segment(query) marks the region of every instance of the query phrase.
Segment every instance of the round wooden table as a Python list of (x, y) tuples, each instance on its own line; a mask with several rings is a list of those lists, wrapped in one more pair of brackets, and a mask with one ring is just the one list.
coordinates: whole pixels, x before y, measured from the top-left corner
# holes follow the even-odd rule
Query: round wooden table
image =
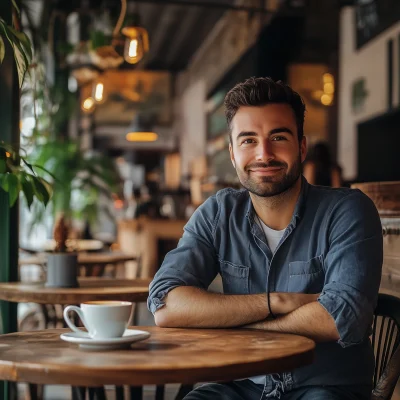
[[(81, 265), (103, 265), (120, 263), (128, 261), (134, 261), (138, 258), (132, 255), (128, 255), (123, 253), (112, 252), (92, 253), (87, 253), (80, 252), (78, 255), (78, 263)], [(24, 257), (20, 257), (18, 261), (19, 265), (28, 265), (32, 264), (39, 265), (43, 265), (47, 263), (46, 253), (38, 253), (40, 254)]]
[(22, 282), (0, 283), (0, 300), (4, 300), (12, 302), (30, 302), (42, 304), (79, 304), (86, 301), (101, 300), (119, 300), (137, 302), (146, 301), (149, 293), (148, 289), (151, 279), (115, 279), (94, 277), (90, 278), (78, 278), (80, 288), (47, 288), (44, 283), (26, 283)]
[(130, 349), (114, 351), (82, 351), (76, 346), (60, 340), (60, 334), (70, 330), (62, 329), (15, 333), (0, 336), (0, 379), (38, 384), (63, 384), (77, 386), (95, 387), (100, 385), (133, 385), (179, 383), (191, 383), (211, 381), (226, 381), (258, 375), (288, 371), (312, 362), (315, 344), (312, 340), (295, 335), (272, 333), (260, 330), (246, 329), (184, 329), (149, 327), (133, 327), (150, 332), (150, 338), (141, 342), (134, 343)]
[[(128, 261), (136, 261), (137, 257), (136, 256), (118, 252), (106, 252), (94, 253), (78, 252), (78, 263), (81, 268), (84, 268), (83, 275), (86, 276), (94, 276), (92, 275), (100, 276), (104, 272), (104, 268), (108, 265), (112, 265), (115, 267)], [(25, 257), (20, 257), (18, 261), (19, 266), (26, 265), (38, 265), (45, 268), (47, 261), (46, 253), (38, 253), (38, 254)]]

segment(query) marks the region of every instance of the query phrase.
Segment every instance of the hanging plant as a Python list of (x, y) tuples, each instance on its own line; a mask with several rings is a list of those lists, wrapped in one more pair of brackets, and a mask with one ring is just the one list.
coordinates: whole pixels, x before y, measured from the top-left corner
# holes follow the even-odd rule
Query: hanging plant
[[(5, 41), (8, 41), (12, 47), (17, 68), (19, 82), (19, 86), (21, 87), (24, 79), (25, 74), (32, 60), (32, 50), (31, 43), (27, 35), (18, 29), (18, 19), (14, 17), (11, 25), (7, 24), (5, 20), (0, 15), (0, 65), (3, 61), (5, 56)], [(15, 12), (19, 15), (19, 10), (15, 0), (11, 0)]]

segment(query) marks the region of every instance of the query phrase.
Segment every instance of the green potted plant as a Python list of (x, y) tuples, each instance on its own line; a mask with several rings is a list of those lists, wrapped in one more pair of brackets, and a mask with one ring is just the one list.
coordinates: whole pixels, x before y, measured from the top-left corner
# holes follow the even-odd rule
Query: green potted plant
[[(97, 154), (91, 154), (82, 150), (79, 141), (55, 139), (36, 147), (30, 157), (33, 163), (43, 166), (41, 177), (48, 179), (53, 189), (52, 195), (49, 201), (49, 207), (52, 211), (54, 218), (54, 233), (55, 247), (53, 252), (48, 254), (47, 269), (47, 286), (77, 286), (76, 278), (78, 270), (77, 255), (67, 245), (72, 221), (77, 218), (85, 221), (94, 222), (98, 216), (100, 209), (99, 197), (101, 195), (111, 201), (113, 192), (117, 190), (119, 179), (116, 169), (108, 157)], [(44, 216), (43, 207), (36, 207), (36, 222)]]
[[(14, 205), (19, 196), (19, 192), (23, 192), (29, 208), (35, 199), (45, 205), (48, 203), (51, 193), (51, 188), (46, 180), (37, 174), (37, 170), (42, 167), (28, 163), (26, 156), (21, 149), (17, 148), (6, 142), (0, 140), (0, 188), (8, 193), (10, 207)], [(11, 26), (0, 16), (0, 66), (4, 59), (6, 48), (6, 42), (10, 43), (14, 56), (18, 74), (19, 86), (22, 86), (24, 78), (32, 59), (32, 50), (31, 43), (27, 35), (19, 30), (19, 20), (17, 17), (19, 14), (19, 10), (14, 0), (11, 0), (15, 14)]]

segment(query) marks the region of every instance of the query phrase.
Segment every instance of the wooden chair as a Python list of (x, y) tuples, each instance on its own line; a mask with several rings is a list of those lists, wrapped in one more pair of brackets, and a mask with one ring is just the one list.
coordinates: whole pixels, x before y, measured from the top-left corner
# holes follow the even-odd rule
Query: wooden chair
[(375, 355), (375, 370), (373, 380), (374, 388), (372, 394), (372, 400), (387, 400), (391, 399), (400, 374), (400, 298), (384, 294), (379, 294), (373, 325), (372, 343)]

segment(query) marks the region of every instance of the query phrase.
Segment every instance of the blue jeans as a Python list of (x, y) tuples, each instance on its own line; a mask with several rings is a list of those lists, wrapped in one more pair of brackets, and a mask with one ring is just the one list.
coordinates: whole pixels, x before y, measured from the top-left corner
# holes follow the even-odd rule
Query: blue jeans
[[(226, 383), (213, 383), (203, 385), (190, 392), (183, 400), (261, 400), (263, 390), (263, 386), (255, 384), (248, 379), (243, 381), (237, 381)], [(265, 399), (296, 400), (370, 400), (372, 387), (363, 386), (340, 386), (336, 387), (330, 386), (309, 386), (291, 390), (279, 397), (268, 397)]]

